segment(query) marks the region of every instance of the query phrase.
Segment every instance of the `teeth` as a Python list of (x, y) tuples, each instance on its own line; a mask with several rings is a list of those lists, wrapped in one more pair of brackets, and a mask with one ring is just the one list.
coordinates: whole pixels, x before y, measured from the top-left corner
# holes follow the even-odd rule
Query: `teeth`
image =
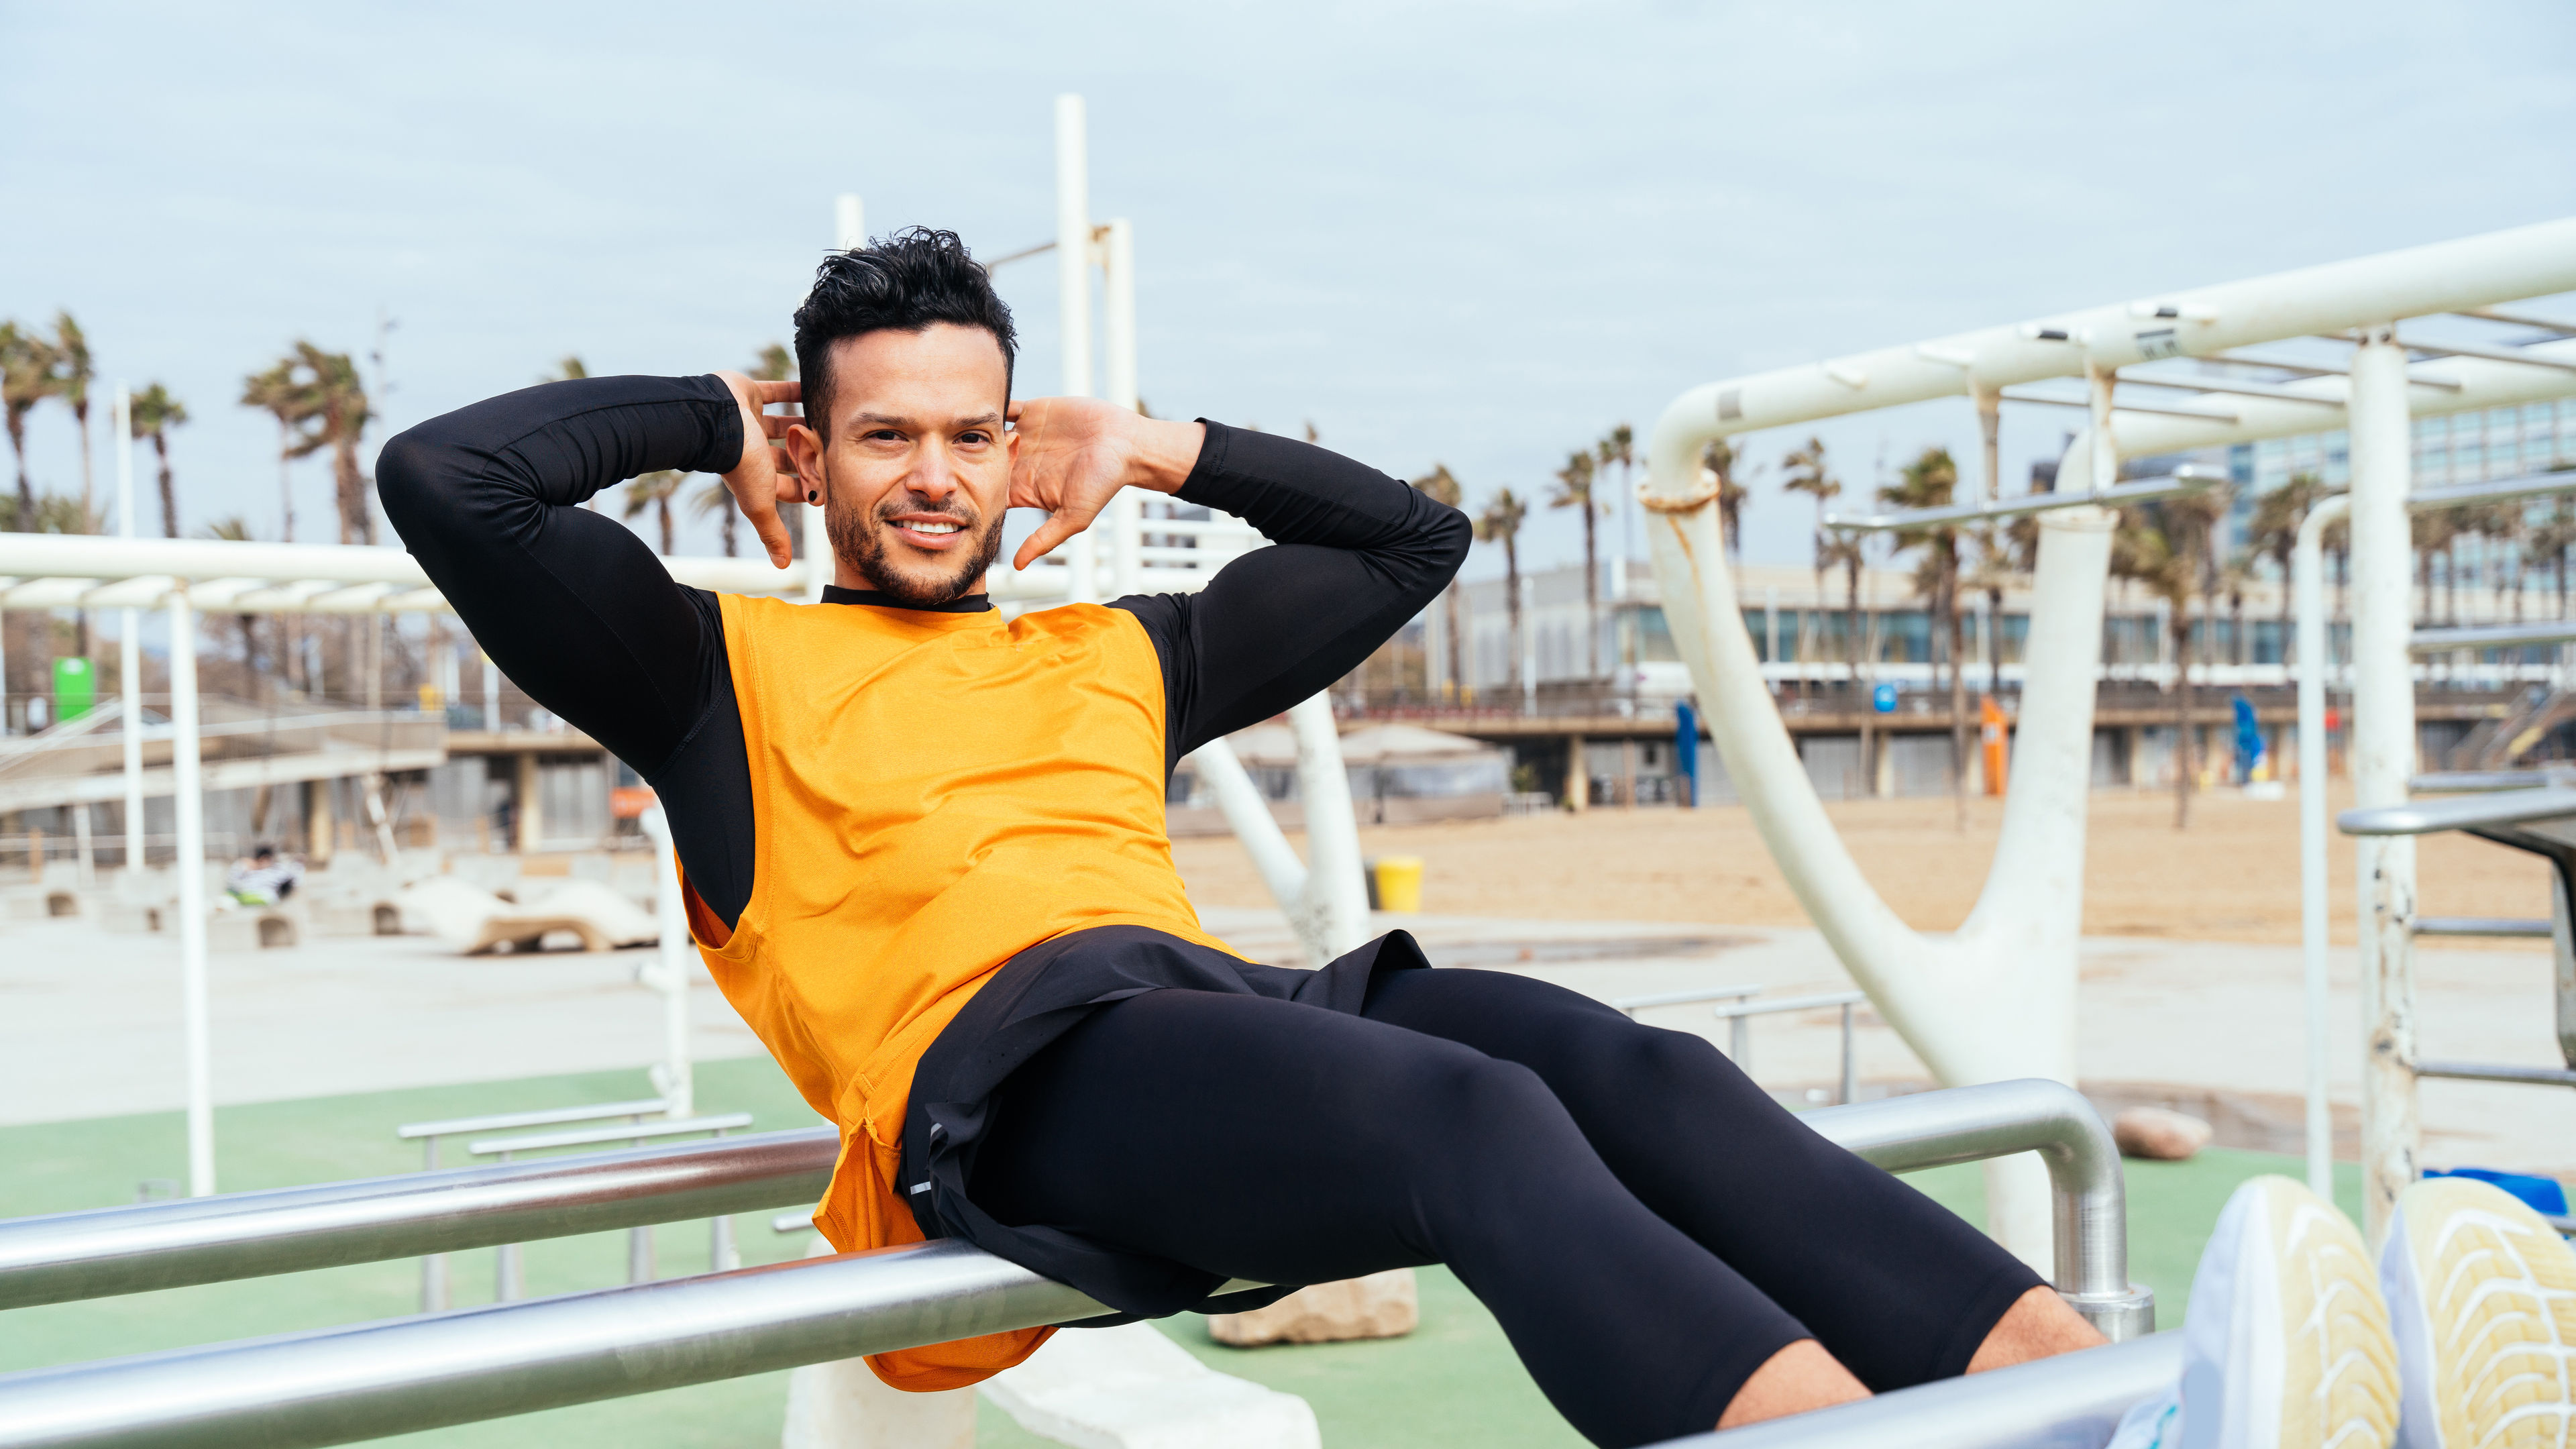
[(936, 523), (912, 521), (900, 525), (912, 531), (929, 534), (947, 534), (959, 531), (959, 525), (952, 523)]

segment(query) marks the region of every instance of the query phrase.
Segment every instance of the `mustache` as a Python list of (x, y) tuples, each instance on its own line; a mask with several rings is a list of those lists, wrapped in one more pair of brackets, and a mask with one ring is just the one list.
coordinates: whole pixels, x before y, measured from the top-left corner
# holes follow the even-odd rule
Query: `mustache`
[(881, 503), (874, 511), (877, 521), (891, 523), (903, 515), (936, 517), (957, 523), (963, 529), (972, 527), (981, 520), (975, 512), (952, 500), (946, 505), (928, 505), (910, 501)]

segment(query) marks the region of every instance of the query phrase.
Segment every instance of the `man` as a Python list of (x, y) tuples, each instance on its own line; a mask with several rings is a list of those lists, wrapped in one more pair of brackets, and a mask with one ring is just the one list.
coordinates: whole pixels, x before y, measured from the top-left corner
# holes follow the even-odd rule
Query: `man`
[[(1268, 1301), (1279, 1291), (1211, 1299), (1229, 1278), (1292, 1285), (1444, 1261), (1493, 1309), (1544, 1392), (1595, 1443), (1626, 1446), (1763, 1418), (2100, 1341), (2031, 1271), (1921, 1196), (1800, 1127), (1700, 1038), (1641, 1027), (1592, 1000), (1514, 975), (1431, 969), (1401, 932), (1312, 972), (1248, 964), (1201, 930), (1172, 865), (1161, 812), (1169, 770), (1192, 748), (1284, 710), (1351, 669), (1439, 593), (1468, 550), (1465, 518), (1394, 480), (1314, 447), (1206, 422), (1160, 422), (1084, 399), (1010, 400), (1015, 340), (1010, 314), (953, 234), (916, 231), (826, 259), (796, 321), (803, 386), (718, 376), (554, 383), (481, 403), (396, 437), (379, 465), (386, 513), (492, 657), (545, 706), (593, 734), (654, 783), (672, 818), (693, 933), (716, 980), (845, 1145), (816, 1224), (840, 1250), (958, 1235), (1139, 1317)], [(1239, 513), (1276, 543), (1229, 564), (1200, 595), (1139, 597), (1002, 618), (984, 591), (1008, 507), (1048, 514), (1015, 558), (1023, 567), (1087, 526), (1122, 486)], [(790, 556), (781, 503), (824, 507), (836, 581), (819, 607), (682, 590), (629, 532), (578, 504), (621, 479), (667, 467), (720, 473), (776, 563)], [(899, 1388), (954, 1388), (1019, 1361), (1050, 1329), (876, 1356), (878, 1374)], [(763, 413), (802, 396), (803, 419)]]
[(278, 905), (291, 896), (303, 873), (303, 863), (293, 858), (281, 858), (271, 845), (263, 842), (257, 845), (250, 856), (235, 859), (228, 868), (226, 886), (228, 896), (235, 904), (262, 907)]

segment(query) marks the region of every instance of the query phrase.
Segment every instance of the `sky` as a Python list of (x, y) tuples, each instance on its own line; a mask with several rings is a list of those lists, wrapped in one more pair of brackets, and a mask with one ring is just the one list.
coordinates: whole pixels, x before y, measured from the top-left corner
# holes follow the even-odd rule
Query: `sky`
[[(2576, 214), (2576, 7), (2559, 0), (1902, 4), (1528, 3), (889, 5), (271, 4), (231, 7), (0, 0), (0, 317), (41, 325), (68, 307), (90, 333), (103, 381), (165, 382), (192, 414), (170, 439), (186, 532), (228, 515), (276, 537), (280, 483), (273, 421), (237, 404), (243, 380), (303, 339), (366, 359), (384, 337), (376, 444), (413, 422), (534, 380), (570, 353), (600, 372), (690, 373), (745, 365), (787, 322), (830, 235), (834, 195), (861, 193), (870, 230), (944, 225), (990, 257), (1051, 238), (1053, 97), (1087, 98), (1093, 217), (1132, 219), (1137, 245), (1141, 392), (1153, 411), (1299, 432), (1405, 478), (1445, 462), (1479, 501), (1501, 487), (1543, 501), (1567, 455), (1623, 421), (1644, 432), (1671, 397), (1697, 383), (2044, 314)], [(1839, 420), (1816, 428), (1852, 492), (1932, 444), (1974, 459), (1974, 418), (1964, 399)], [(1813, 513), (1776, 483), (1804, 428), (1738, 440), (1755, 469), (1744, 546), (1753, 561), (1803, 562)], [(1051, 258), (999, 271), (1023, 329), (1023, 392), (1051, 390), (1062, 374)], [(41, 489), (79, 490), (79, 449), (67, 409), (30, 418), (30, 465)], [(2066, 414), (2006, 410), (2005, 492), (2060, 446)], [(1535, 510), (1524, 561), (1579, 559), (1575, 514)], [(301, 538), (328, 526), (327, 459), (293, 466)], [(714, 552), (712, 522), (688, 521), (682, 551)], [(100, 490), (112, 491), (105, 422), (96, 420)]]

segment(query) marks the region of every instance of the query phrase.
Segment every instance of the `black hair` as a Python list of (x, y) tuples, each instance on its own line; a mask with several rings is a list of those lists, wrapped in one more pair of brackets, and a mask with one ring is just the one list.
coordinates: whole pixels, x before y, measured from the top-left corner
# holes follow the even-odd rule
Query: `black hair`
[(989, 274), (953, 231), (913, 227), (848, 250), (829, 253), (818, 268), (814, 285), (795, 315), (795, 346), (809, 425), (827, 437), (832, 388), (830, 349), (838, 341), (880, 330), (919, 332), (936, 322), (986, 329), (1000, 345), (1006, 365), (1006, 400), (1017, 354), (1013, 315), (993, 287)]

